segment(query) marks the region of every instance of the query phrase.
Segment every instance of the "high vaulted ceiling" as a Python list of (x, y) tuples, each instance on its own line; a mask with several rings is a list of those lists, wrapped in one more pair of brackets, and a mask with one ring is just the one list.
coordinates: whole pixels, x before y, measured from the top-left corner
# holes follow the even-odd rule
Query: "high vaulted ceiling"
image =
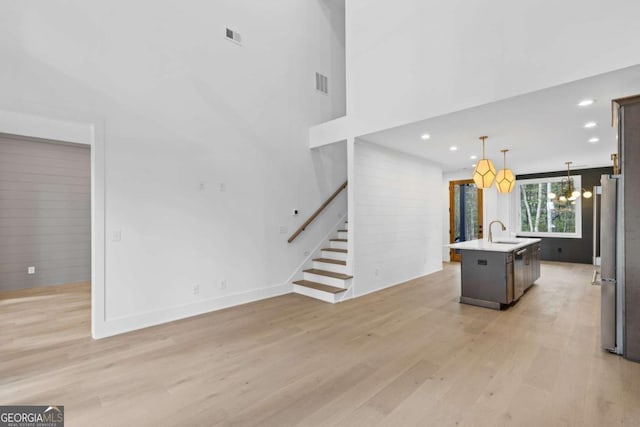
[[(616, 134), (611, 125), (611, 99), (640, 94), (640, 65), (620, 70), (449, 114), (366, 135), (361, 139), (431, 160), (442, 165), (443, 171), (448, 172), (466, 169), (472, 171), (475, 160), (470, 157), (475, 154), (479, 160), (483, 154), (479, 137), (486, 134), (486, 156), (494, 161), (496, 168), (501, 169), (503, 163), (501, 149), (508, 149), (507, 164), (516, 174), (561, 170), (565, 168), (565, 161), (573, 161), (572, 169), (611, 165), (610, 154), (616, 151)], [(587, 106), (577, 106), (583, 99), (594, 99), (594, 104)], [(587, 122), (596, 122), (596, 127), (584, 128)], [(424, 140), (420, 137), (427, 133), (431, 138)], [(598, 142), (588, 142), (593, 138), (599, 138)]]

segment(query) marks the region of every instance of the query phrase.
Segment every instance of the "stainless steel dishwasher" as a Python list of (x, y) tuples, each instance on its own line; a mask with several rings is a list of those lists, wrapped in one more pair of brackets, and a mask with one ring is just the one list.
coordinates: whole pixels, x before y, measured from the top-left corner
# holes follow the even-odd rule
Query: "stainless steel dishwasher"
[(507, 302), (510, 303), (514, 301), (514, 271), (513, 254), (508, 252), (506, 259), (507, 290)]
[(514, 293), (513, 300), (517, 300), (523, 295), (526, 285), (525, 271), (526, 269), (525, 263), (527, 262), (527, 256), (528, 248), (524, 248), (514, 252)]

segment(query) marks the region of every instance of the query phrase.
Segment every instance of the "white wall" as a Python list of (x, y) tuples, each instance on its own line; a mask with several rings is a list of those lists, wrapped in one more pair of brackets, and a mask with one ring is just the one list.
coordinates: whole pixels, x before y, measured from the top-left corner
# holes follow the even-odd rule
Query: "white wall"
[(507, 0), (481, 1), (455, 0), (435, 2), (416, 0), (400, 0), (392, 2), (372, 2), (368, 0), (348, 0), (346, 13), (347, 38), (347, 109), (352, 135), (356, 136), (568, 82), (640, 63), (640, 27), (636, 24), (640, 11), (640, 2), (625, 0), (525, 0), (517, 1)]
[(442, 170), (428, 161), (394, 151), (371, 143), (356, 140), (354, 148), (354, 182), (351, 186), (354, 192), (355, 207), (353, 224), (354, 230), (354, 295), (358, 296), (437, 271), (442, 269), (441, 248), (443, 244), (441, 236), (441, 221), (442, 199), (438, 197), (442, 182)]
[(329, 92), (331, 96), (332, 108), (332, 113), (331, 118), (336, 118), (346, 116), (346, 87), (345, 42), (345, 0), (322, 0), (326, 6), (327, 19), (330, 23), (332, 27), (330, 34), (331, 40), (331, 47), (330, 51), (331, 59), (331, 67), (328, 75), (329, 79)]
[[(188, 7), (171, 1), (139, 1), (122, 8), (106, 3), (57, 0), (43, 3), (3, 2), (0, 29), (0, 48), (5, 66), (0, 67), (0, 110), (81, 122), (94, 121), (102, 124), (104, 152), (96, 162), (105, 166), (106, 222), (104, 317), (94, 336), (103, 336), (187, 316), (238, 303), (290, 291), (289, 277), (346, 207), (344, 200), (335, 204), (293, 244), (286, 244), (287, 234), (279, 234), (281, 225), (290, 233), (346, 178), (345, 152), (308, 150), (308, 127), (340, 114), (332, 97), (315, 93), (314, 72), (331, 69), (337, 37), (322, 0), (306, 2), (284, 0), (277, 3), (248, 1), (194, 2)], [(225, 25), (243, 34), (243, 47), (223, 39)], [(114, 231), (122, 232), (121, 242), (111, 240)], [(290, 216), (293, 208), (301, 209), (298, 217)], [(193, 295), (193, 285), (199, 285), (199, 295)]]
[[(489, 223), (494, 220), (499, 220), (503, 222), (508, 229), (503, 232), (498, 225), (494, 225), (494, 235), (497, 237), (508, 237), (511, 230), (511, 194), (503, 194), (499, 193), (494, 184), (491, 188), (483, 190), (483, 235), (486, 240), (489, 234)], [(452, 181), (471, 179), (473, 170), (469, 169), (446, 173), (443, 175), (442, 198), (443, 202), (442, 217), (442, 233), (443, 245), (445, 245), (450, 241), (449, 226), (449, 182)], [(449, 248), (443, 246), (442, 253), (442, 259), (446, 262), (450, 261), (450, 253)]]

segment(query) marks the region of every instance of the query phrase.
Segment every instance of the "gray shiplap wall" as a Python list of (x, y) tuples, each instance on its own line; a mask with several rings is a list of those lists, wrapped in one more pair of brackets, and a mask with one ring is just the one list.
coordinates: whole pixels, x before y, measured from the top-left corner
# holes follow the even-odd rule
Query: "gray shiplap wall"
[[(90, 149), (84, 146), (21, 138), (0, 134), (0, 290), (10, 290), (89, 281), (91, 276), (91, 224)], [(28, 266), (35, 266), (36, 272), (32, 275), (27, 274)]]

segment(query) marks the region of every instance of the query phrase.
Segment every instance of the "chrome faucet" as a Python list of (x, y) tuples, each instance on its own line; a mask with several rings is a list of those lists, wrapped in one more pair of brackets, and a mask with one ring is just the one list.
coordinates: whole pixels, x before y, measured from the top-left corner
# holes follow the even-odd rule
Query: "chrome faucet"
[(491, 242), (493, 242), (492, 230), (492, 226), (494, 223), (498, 223), (501, 225), (502, 229), (502, 231), (506, 231), (506, 227), (505, 226), (502, 222), (498, 220), (493, 220), (495, 221), (491, 221), (489, 225), (489, 237), (488, 241)]

